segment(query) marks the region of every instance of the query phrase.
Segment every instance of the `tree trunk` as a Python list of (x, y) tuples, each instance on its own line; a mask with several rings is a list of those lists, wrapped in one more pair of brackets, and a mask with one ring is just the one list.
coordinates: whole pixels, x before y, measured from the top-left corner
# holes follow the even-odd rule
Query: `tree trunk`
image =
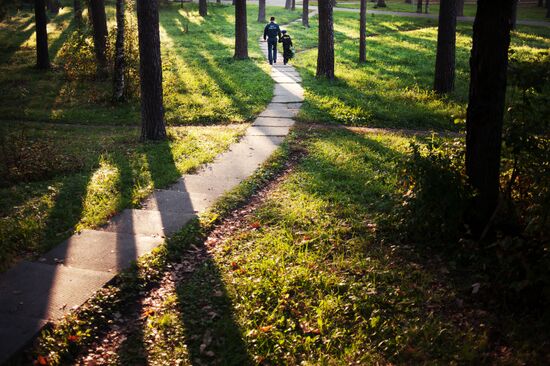
[(303, 0), (302, 19), (302, 25), (305, 27), (309, 28), (309, 0)]
[(376, 7), (378, 8), (383, 7), (387, 7), (386, 2), (385, 4), (385, 0), (377, 0), (377, 2)]
[(456, 0), (457, 10), (457, 16), (461, 16), (460, 17), (464, 16), (464, 6), (465, 0)]
[(425, 13), (428, 14), (429, 12), (429, 1), (431, 0), (426, 0), (425, 5)]
[(295, 10), (295, 6), (296, 0), (292, 0), (291, 3), (291, 10), (293, 11)]
[(258, 23), (265, 23), (266, 21), (266, 0), (259, 0)]
[(543, 7), (544, 5), (544, 0), (538, 0), (537, 6), (539, 7)]
[(408, 4), (412, 4), (412, 0), (405, 0), (405, 3)]
[(293, 0), (286, 0), (285, 3), (285, 9), (290, 10), (292, 3), (291, 5), (292, 1)]
[(419, 13), (422, 13), (422, 0), (417, 0), (417, 11), (415, 12)]
[(142, 130), (141, 137), (141, 141), (152, 140), (162, 140), (166, 138), (166, 132), (163, 117), (162, 67), (160, 49), (159, 24), (158, 0), (137, 0), (138, 34), (139, 39), (140, 61), (141, 99)]
[(334, 67), (334, 42), (333, 19), (333, 9), (331, 0), (319, 0), (318, 5), (318, 13), (319, 23), (318, 40), (319, 38), (316, 77), (324, 77), (330, 80), (333, 80), (335, 76)]
[(46, 0), (35, 0), (35, 12), (36, 34), (36, 41), (37, 61), (36, 65), (38, 69), (47, 69), (50, 67), (50, 63), (48, 49), (47, 23), (46, 6)]
[(546, 18), (550, 18), (550, 0), (547, 0), (546, 3), (547, 12), (546, 14)]
[(471, 75), (467, 116), (466, 155), (466, 172), (471, 186), (478, 192), (474, 200), (473, 214), (469, 219), (473, 233), (479, 235), (488, 223), (498, 202), (499, 192), (500, 157), (507, 77), (508, 57), (512, 16), (513, 0), (500, 0), (498, 7), (492, 2), (479, 0), (473, 31), (473, 44), (470, 60), (470, 67)]
[(104, 0), (91, 0), (89, 3), (89, 7), (93, 28), (94, 49), (96, 54), (98, 74), (100, 77), (104, 77), (108, 74), (107, 67), (106, 49), (107, 45), (107, 37), (108, 35)]
[(519, 1), (517, 0), (513, 0), (512, 11), (512, 29), (516, 29), (518, 5)]
[(441, 94), (450, 92), (454, 89), (455, 73), (455, 57), (456, 35), (456, 5), (455, 0), (441, 0), (440, 4), (439, 15), (438, 35), (436, 61), (435, 68), (435, 73), (434, 90)]
[(207, 11), (207, 0), (199, 0), (199, 15), (203, 17), (207, 16), (208, 12)]
[(234, 59), (248, 59), (247, 29), (247, 21), (246, 4), (246, 0), (236, 0), (235, 13), (235, 52)]
[(360, 28), (359, 51), (359, 62), (366, 62), (366, 12), (367, 4), (366, 0), (360, 0)]
[(81, 0), (74, 0), (73, 2), (74, 18), (77, 22), (81, 22), (82, 20), (82, 9)]
[(124, 100), (124, 88), (125, 82), (124, 78), (125, 58), (124, 49), (125, 27), (125, 0), (116, 0), (116, 18), (117, 28), (115, 50), (114, 79), (114, 87), (113, 98), (116, 102), (120, 102)]
[(47, 0), (47, 5), (48, 9), (51, 13), (55, 15), (59, 14), (59, 10), (61, 6), (61, 4), (59, 0)]

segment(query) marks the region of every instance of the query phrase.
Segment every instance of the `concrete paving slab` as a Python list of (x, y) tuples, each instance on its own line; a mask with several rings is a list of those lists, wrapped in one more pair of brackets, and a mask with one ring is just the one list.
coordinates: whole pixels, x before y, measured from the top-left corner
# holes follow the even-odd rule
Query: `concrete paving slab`
[(287, 95), (292, 95), (301, 98), (305, 97), (304, 96), (304, 90), (301, 85), (296, 83), (297, 84), (275, 84), (274, 91), (274, 96)]
[(88, 269), (96, 271), (111, 272), (115, 273), (129, 266), (132, 261), (149, 252), (163, 242), (162, 238), (158, 236), (157, 237), (92, 230), (84, 230), (80, 233), (74, 235), (63, 243), (44, 255), (41, 259), (42, 263), (55, 265), (61, 262), (64, 266), (76, 268)]
[(276, 76), (278, 77), (273, 77), (273, 79), (276, 83), (285, 84), (295, 84), (302, 81), (301, 78), (298, 78), (286, 76)]
[(204, 211), (217, 197), (212, 194), (206, 194), (194, 192), (183, 192), (172, 190), (155, 190), (142, 204), (142, 209), (151, 210), (157, 210), (163, 212), (180, 212), (192, 214), (197, 212)]
[(113, 218), (109, 224), (103, 229), (104, 231), (130, 234), (137, 235), (160, 236), (168, 236), (176, 232), (197, 215), (180, 212), (164, 212), (152, 210), (128, 209)]
[(8, 314), (12, 316), (57, 320), (74, 308), (79, 306), (83, 303), (115, 275), (111, 273), (68, 267), (61, 265), (53, 265), (23, 261), (2, 275), (0, 279), (0, 314)]
[(273, 103), (299, 103), (303, 102), (304, 98), (302, 97), (296, 96), (292, 94), (288, 93), (289, 94), (281, 95), (277, 95), (273, 97), (272, 102)]
[(284, 127), (292, 127), (295, 123), (296, 122), (292, 119), (288, 118), (276, 118), (262, 117), (258, 117), (251, 126), (263, 126)]
[(252, 126), (254, 127), (250, 127), (247, 131), (247, 136), (285, 136), (289, 133), (290, 127), (285, 127), (263, 126)]
[(28, 345), (29, 341), (33, 339), (47, 323), (47, 321), (43, 319), (15, 316), (12, 314), (0, 314), (0, 341), (0, 364), (7, 362), (10, 356)]
[(267, 109), (263, 111), (260, 115), (260, 117), (266, 117), (285, 118), (291, 118), (295, 117), (298, 113), (298, 110), (292, 109), (286, 109), (274, 108), (272, 109)]
[(272, 69), (271, 76), (274, 77), (283, 77), (287, 76), (293, 78), (299, 78), (301, 77), (299, 73), (293, 69), (282, 70), (278, 70), (274, 69), (273, 71)]
[(168, 189), (183, 192), (195, 192), (217, 196), (236, 187), (240, 183), (240, 179), (225, 177), (220, 177), (217, 179), (213, 179), (210, 177), (206, 177), (195, 174), (193, 175), (185, 175), (180, 178), (177, 183), (169, 187)]

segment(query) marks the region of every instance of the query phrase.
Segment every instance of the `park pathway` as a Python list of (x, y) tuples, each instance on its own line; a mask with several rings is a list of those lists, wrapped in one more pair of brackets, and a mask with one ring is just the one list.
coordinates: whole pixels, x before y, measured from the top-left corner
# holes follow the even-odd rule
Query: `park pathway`
[[(85, 230), (72, 236), (36, 261), (23, 261), (5, 273), (0, 275), (0, 364), (6, 362), (10, 357), (29, 344), (45, 325), (58, 320), (87, 301), (92, 295), (115, 277), (119, 271), (129, 266), (131, 262), (163, 243), (165, 237), (177, 232), (190, 220), (206, 210), (222, 195), (248, 177), (278, 148), (293, 125), (304, 98), (300, 77), (291, 65), (283, 65), (280, 61), (271, 67), (271, 76), (275, 82), (274, 96), (271, 102), (246, 131), (245, 136), (226, 152), (219, 155), (213, 163), (207, 165), (196, 174), (182, 176), (177, 183), (166, 189), (157, 190), (143, 202), (141, 209), (127, 209), (111, 219), (107, 226), (94, 230)], [(267, 55), (267, 43), (260, 42), (261, 50)]]

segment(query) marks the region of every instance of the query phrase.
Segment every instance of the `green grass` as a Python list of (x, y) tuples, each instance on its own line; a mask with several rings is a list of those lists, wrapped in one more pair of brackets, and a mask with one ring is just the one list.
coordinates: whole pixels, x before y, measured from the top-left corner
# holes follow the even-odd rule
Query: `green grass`
[[(358, 63), (358, 49), (359, 23), (356, 14), (335, 11), (335, 36), (336, 82), (331, 82), (315, 79), (316, 64), (317, 22), (311, 22), (312, 26), (308, 31), (296, 23), (287, 28), (295, 41), (297, 49), (306, 51), (298, 54), (293, 62), (303, 77), (306, 94), (306, 101), (299, 115), (301, 121), (314, 122), (334, 122), (352, 125), (425, 129), (456, 129), (455, 121), (462, 121), (465, 117), (469, 78), (468, 60), (471, 47), (471, 25), (459, 24), (457, 36), (457, 53), (456, 90), (447, 97), (438, 97), (432, 90), (437, 34), (436, 20), (407, 18), (382, 15), (370, 15), (367, 20), (367, 62), (363, 64)], [(520, 27), (513, 34), (512, 51), (526, 55), (546, 50), (550, 47), (549, 32), (546, 28)]]
[[(273, 82), (269, 75), (257, 41), (263, 31), (263, 25), (256, 22), (258, 6), (248, 5), (249, 60), (236, 62), (232, 59), (234, 42), (234, 7), (209, 4), (209, 15), (204, 19), (198, 15), (198, 7), (194, 4), (185, 4), (182, 10), (177, 3), (161, 7), (160, 20), (163, 65), (164, 97), (167, 124), (184, 124), (242, 122), (258, 114), (271, 99)], [(23, 10), (0, 23), (0, 40), (3, 46), (0, 52), (0, 113), (1, 119), (15, 119), (61, 121), (80, 124), (135, 125), (139, 124), (139, 102), (135, 97), (123, 105), (115, 105), (111, 102), (112, 80), (96, 80), (89, 78), (75, 80), (68, 78), (64, 68), (67, 63), (63, 56), (63, 46), (74, 37), (77, 27), (72, 18), (72, 9), (68, 5), (48, 24), (50, 55), (54, 67), (52, 71), (42, 72), (35, 69), (35, 41), (33, 15), (29, 10)], [(280, 8), (268, 8), (268, 13), (276, 16), (281, 23), (296, 19), (299, 15)], [(91, 46), (77, 48), (79, 54), (93, 66), (93, 54)], [(107, 1), (107, 10), (110, 30), (114, 25), (114, 6), (112, 1)], [(133, 14), (128, 10), (129, 30), (136, 30)], [(183, 31), (188, 25), (188, 32)]]
[(307, 154), (281, 183), (272, 190), (251, 212), (239, 211), (239, 219), (206, 244), (207, 254), (198, 254), (203, 247), (197, 243), (180, 258), (182, 265), (194, 268), (167, 276), (177, 282), (161, 289), (162, 299), (154, 296), (140, 327), (132, 332), (131, 346), (118, 348), (107, 358), (114, 364), (122, 364), (138, 350), (142, 360), (161, 364), (179, 358), (181, 365), (203, 364), (328, 365), (351, 364), (498, 364), (539, 363), (546, 351), (539, 347), (547, 337), (541, 324), (508, 314), (501, 316), (476, 307), (469, 280), (463, 273), (454, 279), (454, 264), (407, 246), (392, 243), (379, 230), (384, 218), (402, 203), (404, 186), (400, 185), (400, 162), (409, 152), (410, 138), (388, 134), (358, 134), (346, 131), (308, 129), (298, 132), (302, 151), (306, 150)]
[[(518, 19), (524, 20), (550, 21), (546, 16), (546, 9), (529, 4), (524, 5), (520, 4), (518, 8)], [(416, 12), (417, 9), (416, 0), (411, 4), (407, 4), (400, 0), (386, 0), (387, 7), (383, 8), (375, 8), (376, 3), (367, 2), (367, 8), (384, 11), (405, 12)], [(337, 2), (337, 8), (344, 8), (359, 9), (360, 7), (359, 1), (355, 0), (342, 0)], [(464, 4), (464, 16), (474, 17), (476, 15), (477, 7), (475, 4)], [(439, 13), (439, 4), (430, 4), (429, 6), (428, 13), (438, 15)], [(423, 1), (423, 5), (422, 12), (425, 13), (425, 1)], [(318, 5), (318, 1), (312, 1), (311, 5)]]
[(26, 123), (9, 124), (1, 123), (3, 137), (0, 172), (2, 179), (0, 186), (0, 268), (4, 268), (20, 257), (37, 255), (58, 244), (76, 230), (95, 227), (106, 222), (108, 218), (124, 208), (135, 206), (156, 188), (165, 187), (185, 173), (190, 172), (228, 148), (244, 131), (245, 125), (201, 127), (175, 127), (168, 129), (170, 139), (165, 143), (138, 144), (139, 129), (130, 128), (66, 126), (50, 124)]

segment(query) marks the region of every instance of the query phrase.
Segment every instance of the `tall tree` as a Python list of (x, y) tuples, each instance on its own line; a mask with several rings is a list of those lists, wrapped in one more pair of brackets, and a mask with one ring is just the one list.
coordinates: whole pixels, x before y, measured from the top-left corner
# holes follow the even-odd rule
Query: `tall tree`
[(508, 56), (513, 6), (514, 0), (499, 0), (499, 6), (495, 6), (494, 1), (484, 0), (478, 0), (477, 12), (473, 28), (473, 43), (470, 60), (470, 79), (469, 102), (467, 111), (466, 160), (466, 171), (470, 184), (478, 192), (474, 202), (474, 214), (470, 218), (473, 231), (479, 235), (489, 221), (497, 205), (499, 194), (500, 159), (504, 110), (507, 79)]
[(546, 7), (547, 9), (546, 18), (550, 18), (550, 0), (546, 0)]
[(289, 10), (291, 9), (292, 1), (293, 0), (285, 0), (285, 9)]
[(455, 70), (456, 29), (456, 0), (441, 0), (440, 4), (437, 47), (435, 70), (434, 90), (439, 93), (446, 93), (454, 90)]
[(464, 16), (464, 6), (465, 0), (456, 0), (457, 8), (457, 16)]
[(247, 21), (246, 4), (246, 0), (236, 0), (235, 11), (235, 50), (234, 59), (248, 59), (247, 27)]
[(422, 0), (417, 0), (417, 11), (415, 12), (419, 13), (422, 13)]
[(385, 4), (385, 0), (377, 0), (377, 2), (376, 7), (378, 8), (383, 7), (387, 7), (386, 2)]
[(113, 77), (114, 85), (113, 99), (118, 102), (122, 101), (124, 98), (124, 92), (125, 82), (124, 78), (125, 58), (124, 48), (125, 28), (125, 0), (116, 0), (116, 18), (117, 28), (115, 48), (114, 79)]
[(89, 0), (89, 9), (92, 22), (94, 46), (98, 69), (98, 75), (102, 77), (106, 76), (108, 74), (107, 67), (107, 58), (106, 56), (107, 40), (108, 35), (104, 0)]
[(334, 41), (333, 18), (333, 9), (332, 0), (319, 0), (318, 5), (319, 30), (318, 31), (318, 52), (316, 76), (319, 77), (324, 77), (330, 80), (333, 80), (335, 76), (334, 67)]
[(309, 28), (309, 0), (303, 0), (302, 11), (302, 25), (305, 27)]
[(267, 22), (266, 21), (266, 0), (259, 0), (259, 1), (258, 22), (263, 23)]
[(412, 4), (412, 0), (405, 0), (405, 3), (410, 4)]
[(166, 138), (166, 131), (164, 123), (162, 83), (162, 69), (160, 49), (158, 0), (137, 0), (138, 34), (139, 41), (140, 63), (141, 104), (142, 126), (141, 140), (162, 140)]
[(295, 10), (296, 0), (291, 0), (291, 10), (293, 11)]
[(199, 15), (203, 17), (207, 16), (207, 9), (208, 5), (207, 4), (207, 0), (199, 0)]
[(59, 14), (60, 8), (62, 5), (60, 1), (61, 0), (47, 0), (47, 7), (50, 12), (55, 15)]
[(47, 69), (50, 67), (50, 63), (48, 49), (47, 25), (46, 4), (46, 0), (35, 0), (35, 12), (36, 34), (36, 43), (37, 61), (36, 65), (38, 69)]
[(74, 18), (77, 22), (81, 22), (82, 20), (82, 7), (81, 0), (74, 0), (73, 2)]
[(425, 13), (428, 14), (429, 12), (429, 6), (430, 0), (426, 0), (425, 3)]
[(366, 20), (367, 0), (360, 0), (360, 34), (359, 45), (359, 62), (366, 62)]

